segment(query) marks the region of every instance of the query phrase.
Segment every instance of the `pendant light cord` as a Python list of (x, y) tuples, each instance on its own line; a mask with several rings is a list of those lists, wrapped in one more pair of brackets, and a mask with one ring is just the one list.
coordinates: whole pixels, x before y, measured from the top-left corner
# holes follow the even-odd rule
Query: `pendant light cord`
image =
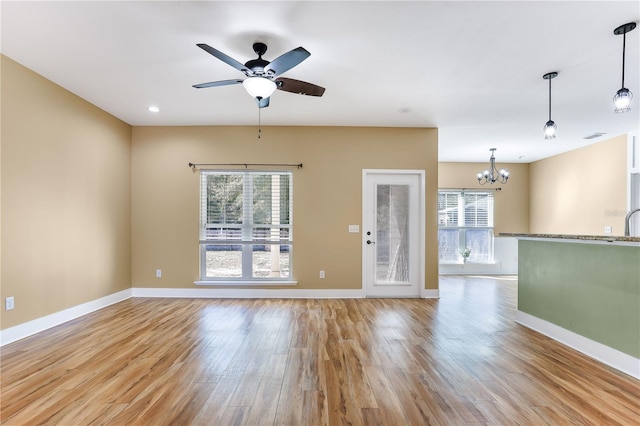
[(622, 86), (620, 87), (624, 88), (624, 84), (625, 64), (625, 60), (626, 40), (626, 33), (627, 32), (623, 33), (623, 44), (622, 63)]
[(551, 80), (553, 79), (549, 78), (548, 81), (549, 79), (549, 121), (551, 121)]

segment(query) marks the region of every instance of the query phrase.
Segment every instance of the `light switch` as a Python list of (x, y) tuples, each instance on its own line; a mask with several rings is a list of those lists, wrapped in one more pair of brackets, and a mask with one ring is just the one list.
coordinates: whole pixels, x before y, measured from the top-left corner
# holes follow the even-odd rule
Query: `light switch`
[(359, 231), (359, 225), (349, 225), (348, 230), (349, 228), (349, 233), (358, 233)]

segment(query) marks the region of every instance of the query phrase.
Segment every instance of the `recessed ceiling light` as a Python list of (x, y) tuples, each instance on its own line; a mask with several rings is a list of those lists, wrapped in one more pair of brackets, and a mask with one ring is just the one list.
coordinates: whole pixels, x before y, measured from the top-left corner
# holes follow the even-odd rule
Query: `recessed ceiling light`
[(156, 106), (152, 105), (147, 108), (149, 112), (156, 113), (157, 113), (161, 110)]

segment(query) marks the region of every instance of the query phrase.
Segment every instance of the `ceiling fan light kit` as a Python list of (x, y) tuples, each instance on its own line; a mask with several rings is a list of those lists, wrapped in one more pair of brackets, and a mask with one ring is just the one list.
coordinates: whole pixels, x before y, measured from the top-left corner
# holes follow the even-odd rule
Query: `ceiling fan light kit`
[(250, 96), (257, 99), (262, 99), (270, 97), (276, 89), (276, 83), (272, 80), (258, 76), (246, 78), (242, 83), (243, 86)]
[(623, 35), (622, 71), (622, 81), (621, 88), (616, 93), (613, 98), (613, 102), (615, 107), (614, 113), (622, 113), (627, 112), (631, 109), (630, 105), (633, 98), (632, 92), (628, 89), (624, 87), (625, 60), (626, 40), (626, 33), (632, 31), (636, 26), (636, 22), (631, 22), (622, 25), (614, 29), (613, 33), (616, 35)]

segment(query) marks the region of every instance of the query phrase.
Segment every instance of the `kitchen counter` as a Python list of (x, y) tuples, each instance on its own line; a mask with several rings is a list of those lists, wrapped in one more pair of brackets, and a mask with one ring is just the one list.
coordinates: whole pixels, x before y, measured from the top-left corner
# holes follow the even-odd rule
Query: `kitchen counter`
[(518, 310), (516, 314), (516, 321), (551, 337), (636, 378), (640, 378), (640, 237), (630, 237), (536, 234), (499, 234), (518, 238)]
[(500, 233), (499, 236), (504, 237), (512, 237), (520, 239), (543, 239), (550, 240), (554, 239), (561, 240), (570, 240), (588, 242), (600, 242), (615, 243), (619, 242), (626, 243), (640, 243), (640, 237), (632, 236), (597, 235), (583, 235), (561, 234), (533, 234), (511, 233)]

